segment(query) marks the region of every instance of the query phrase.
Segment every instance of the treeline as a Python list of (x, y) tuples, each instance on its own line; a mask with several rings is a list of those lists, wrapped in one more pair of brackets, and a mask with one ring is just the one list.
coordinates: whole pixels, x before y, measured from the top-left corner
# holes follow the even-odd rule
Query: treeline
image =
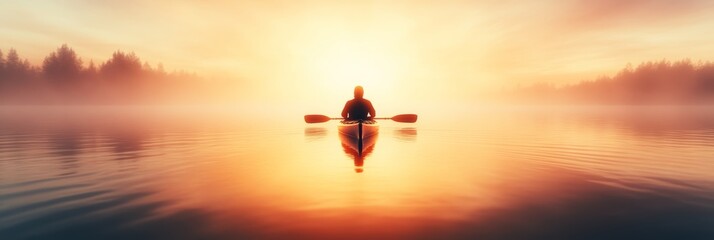
[(600, 77), (593, 80), (580, 82), (575, 84), (559, 86), (553, 84), (541, 83), (515, 89), (507, 93), (510, 99), (514, 99), (519, 102), (563, 104), (600, 104), (623, 105), (655, 105), (678, 104), (701, 104), (714, 103), (714, 63), (708, 62), (702, 62), (694, 63), (689, 60), (683, 60), (674, 62), (663, 60), (654, 62), (645, 62), (634, 68), (629, 64), (615, 75), (611, 77), (607, 76)]
[(153, 67), (148, 62), (144, 62), (132, 52), (115, 51), (109, 60), (97, 64), (91, 61), (87, 64), (78, 56), (74, 50), (66, 45), (62, 45), (46, 57), (40, 66), (34, 66), (26, 59), (22, 59), (16, 50), (8, 49), (6, 56), (0, 48), (0, 104), (114, 104), (137, 103), (158, 103), (174, 101), (181, 98), (189, 102), (193, 98), (202, 98), (211, 93), (207, 86), (201, 84), (201, 79), (196, 75), (179, 71), (167, 72), (161, 63)]

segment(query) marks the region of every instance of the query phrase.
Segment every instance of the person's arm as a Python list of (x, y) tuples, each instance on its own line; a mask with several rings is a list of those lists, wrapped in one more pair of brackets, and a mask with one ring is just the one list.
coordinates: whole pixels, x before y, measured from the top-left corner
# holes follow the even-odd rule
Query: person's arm
[(349, 100), (345, 105), (341, 114), (342, 117), (346, 119), (348, 116), (348, 114), (350, 102)]
[(372, 101), (368, 101), (368, 104), (370, 119), (375, 117), (376, 116), (376, 112), (371, 102)]

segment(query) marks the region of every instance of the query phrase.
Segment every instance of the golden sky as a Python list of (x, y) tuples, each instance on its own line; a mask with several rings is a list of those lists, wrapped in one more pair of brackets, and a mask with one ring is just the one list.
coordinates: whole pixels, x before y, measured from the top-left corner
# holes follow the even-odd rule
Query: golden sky
[(4, 1), (0, 2), (0, 47), (5, 51), (12, 47), (34, 63), (40, 63), (43, 57), (64, 43), (75, 49), (84, 60), (104, 61), (116, 50), (132, 51), (153, 65), (161, 61), (169, 69), (182, 69), (212, 78), (232, 79), (239, 84), (238, 94), (287, 96), (315, 101), (348, 98), (354, 85), (364, 84), (366, 97), (451, 98), (469, 98), (486, 91), (543, 81), (558, 83), (580, 81), (615, 72), (628, 63), (666, 59), (714, 60), (714, 1), (675, 0), (535, 1), (191, 1)]

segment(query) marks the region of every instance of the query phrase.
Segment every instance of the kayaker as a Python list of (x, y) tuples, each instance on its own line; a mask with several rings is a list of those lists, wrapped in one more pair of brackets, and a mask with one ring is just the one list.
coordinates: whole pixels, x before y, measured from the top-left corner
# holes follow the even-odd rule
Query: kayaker
[(374, 118), (375, 114), (375, 110), (369, 100), (363, 98), (364, 91), (361, 86), (356, 86), (354, 90), (354, 99), (348, 101), (345, 105), (341, 114), (343, 118), (350, 120), (366, 120)]

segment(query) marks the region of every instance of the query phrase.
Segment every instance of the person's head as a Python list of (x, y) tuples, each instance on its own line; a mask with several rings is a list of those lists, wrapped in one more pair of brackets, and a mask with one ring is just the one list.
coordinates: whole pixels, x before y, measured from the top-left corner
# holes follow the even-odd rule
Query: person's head
[(354, 89), (354, 97), (360, 99), (358, 98), (363, 98), (364, 92), (364, 91), (362, 86), (356, 86)]

